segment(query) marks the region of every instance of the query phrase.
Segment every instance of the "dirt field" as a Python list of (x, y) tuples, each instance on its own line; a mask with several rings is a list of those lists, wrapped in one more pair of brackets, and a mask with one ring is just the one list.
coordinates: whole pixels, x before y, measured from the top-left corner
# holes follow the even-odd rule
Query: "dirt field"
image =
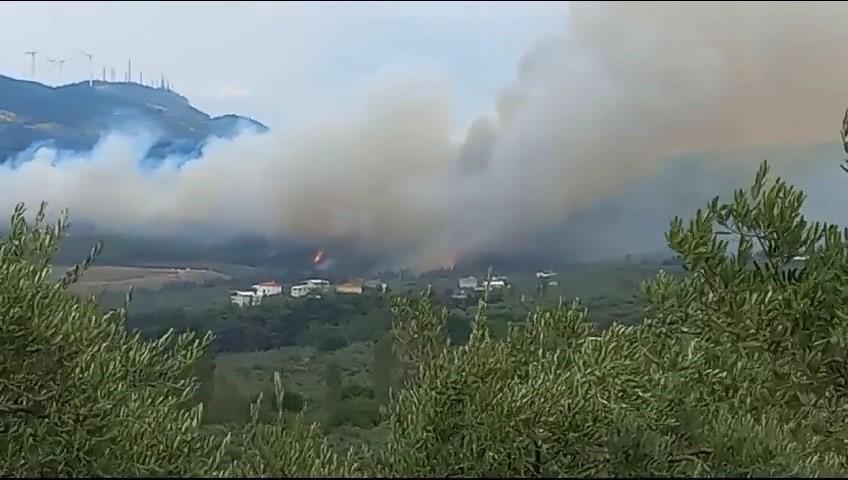
[[(165, 285), (171, 283), (202, 283), (208, 281), (221, 281), (230, 280), (229, 276), (213, 270), (184, 268), (149, 268), (114, 266), (92, 266), (83, 276), (78, 283), (71, 287), (73, 291), (94, 293), (105, 291), (125, 291), (131, 286), (137, 289), (159, 290)], [(61, 275), (66, 269), (56, 267), (56, 274)]]

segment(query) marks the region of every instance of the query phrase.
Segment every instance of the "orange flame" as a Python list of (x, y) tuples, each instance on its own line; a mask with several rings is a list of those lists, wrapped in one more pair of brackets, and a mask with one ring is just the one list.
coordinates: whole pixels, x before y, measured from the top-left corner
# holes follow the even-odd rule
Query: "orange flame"
[(451, 270), (451, 271), (455, 269), (456, 261), (456, 254), (452, 254), (447, 257), (448, 258), (443, 259), (442, 264), (442, 268), (446, 270)]
[(321, 262), (324, 258), (325, 254), (323, 250), (318, 250), (315, 254), (313, 260), (313, 264), (317, 264)]

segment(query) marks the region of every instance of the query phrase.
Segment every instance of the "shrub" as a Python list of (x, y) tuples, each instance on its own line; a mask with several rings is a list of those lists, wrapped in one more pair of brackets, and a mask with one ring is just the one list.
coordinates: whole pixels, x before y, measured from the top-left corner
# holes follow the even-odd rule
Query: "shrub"
[(375, 393), (373, 389), (368, 387), (363, 386), (356, 384), (345, 385), (342, 389), (342, 399), (345, 400), (353, 398), (360, 397), (371, 399), (375, 398)]
[(348, 342), (342, 335), (338, 334), (331, 334), (324, 337), (319, 340), (317, 346), (318, 350), (324, 352), (328, 352), (338, 350), (347, 346)]
[(335, 410), (328, 418), (326, 426), (331, 428), (344, 425), (353, 426), (361, 428), (371, 428), (379, 424), (381, 420), (378, 403), (373, 399), (362, 396), (356, 396), (342, 401)]

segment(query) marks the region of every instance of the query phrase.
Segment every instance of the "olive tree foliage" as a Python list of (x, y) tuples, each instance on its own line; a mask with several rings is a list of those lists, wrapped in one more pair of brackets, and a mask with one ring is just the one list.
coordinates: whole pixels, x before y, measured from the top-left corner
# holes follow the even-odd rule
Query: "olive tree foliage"
[(285, 408), (285, 393), (280, 373), (274, 373), (274, 387), (277, 407), (275, 421), (269, 424), (262, 421), (260, 405), (263, 400), (263, 392), (251, 407), (250, 421), (241, 429), (241, 435), (237, 438), (238, 450), (237, 457), (226, 473), (228, 476), (245, 477), (269, 476), (288, 477), (351, 477), (360, 476), (359, 467), (353, 456), (352, 448), (346, 457), (341, 457), (335, 453), (323, 437), (317, 424), (307, 424), (299, 413), (293, 420), (289, 418)]
[(633, 327), (615, 325), (602, 332), (595, 329), (578, 303), (532, 313), (523, 323), (512, 326), (505, 341), (491, 339), (483, 315), (476, 319), (468, 345), (452, 346), (446, 338), (444, 316), (425, 300), (396, 303), (398, 344), (413, 371), (404, 389), (393, 393), (390, 409), (391, 438), (386, 449), (377, 455), (375, 468), (382, 475), (449, 476), (640, 476), (673, 475), (721, 476), (838, 474), (846, 472), (848, 350), (848, 293), (844, 287), (848, 265), (848, 234), (834, 226), (808, 222), (801, 213), (805, 195), (778, 178), (773, 180), (764, 161), (749, 189), (739, 189), (728, 203), (715, 199), (686, 225), (679, 217), (673, 220), (666, 240), (685, 262), (689, 275), (673, 276), (663, 272), (643, 286), (649, 305), (644, 325)]
[[(212, 338), (187, 334), (176, 336), (170, 332), (155, 341), (146, 340), (124, 328), (126, 308), (104, 315), (98, 312), (93, 301), (68, 294), (67, 287), (77, 280), (93, 260), (100, 247), (58, 281), (51, 280), (50, 259), (67, 224), (64, 213), (55, 225), (45, 224), (45, 205), (41, 206), (32, 225), (26, 221), (24, 208), (21, 204), (13, 212), (9, 234), (0, 240), (0, 476), (222, 476), (243, 474), (270, 475), (295, 472), (342, 475), (352, 470), (334, 456), (310, 426), (279, 422), (270, 426), (253, 425), (236, 435), (209, 436), (199, 428), (203, 405), (196, 405), (195, 363), (202, 357)], [(263, 448), (273, 448), (273, 461), (264, 459)]]

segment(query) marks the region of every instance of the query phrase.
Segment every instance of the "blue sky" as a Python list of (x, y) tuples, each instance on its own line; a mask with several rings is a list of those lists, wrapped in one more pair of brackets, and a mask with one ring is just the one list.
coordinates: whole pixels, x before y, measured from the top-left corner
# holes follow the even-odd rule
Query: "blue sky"
[[(567, 6), (564, 2), (296, 2), (292, 3), (248, 2), (10, 2), (0, 4), (0, 29), (5, 37), (0, 47), (0, 73), (29, 78), (29, 59), (23, 51), (38, 50), (37, 80), (54, 83), (82, 80), (87, 76), (87, 62), (80, 51), (94, 53), (95, 72), (98, 77), (102, 67), (115, 68), (120, 79), (126, 69), (127, 59), (133, 58), (133, 72), (143, 71), (148, 79), (166, 72), (179, 92), (189, 97), (197, 106), (214, 114), (233, 112), (251, 115), (274, 126), (292, 125), (309, 115), (328, 113), (349, 103), (362, 83), (388, 70), (420, 70), (438, 73), (448, 79), (452, 91), (458, 125), (465, 126), (476, 114), (491, 110), (495, 96), (514, 78), (519, 57), (537, 42), (564, 29)], [(47, 57), (67, 59), (61, 76), (45, 61)]]

